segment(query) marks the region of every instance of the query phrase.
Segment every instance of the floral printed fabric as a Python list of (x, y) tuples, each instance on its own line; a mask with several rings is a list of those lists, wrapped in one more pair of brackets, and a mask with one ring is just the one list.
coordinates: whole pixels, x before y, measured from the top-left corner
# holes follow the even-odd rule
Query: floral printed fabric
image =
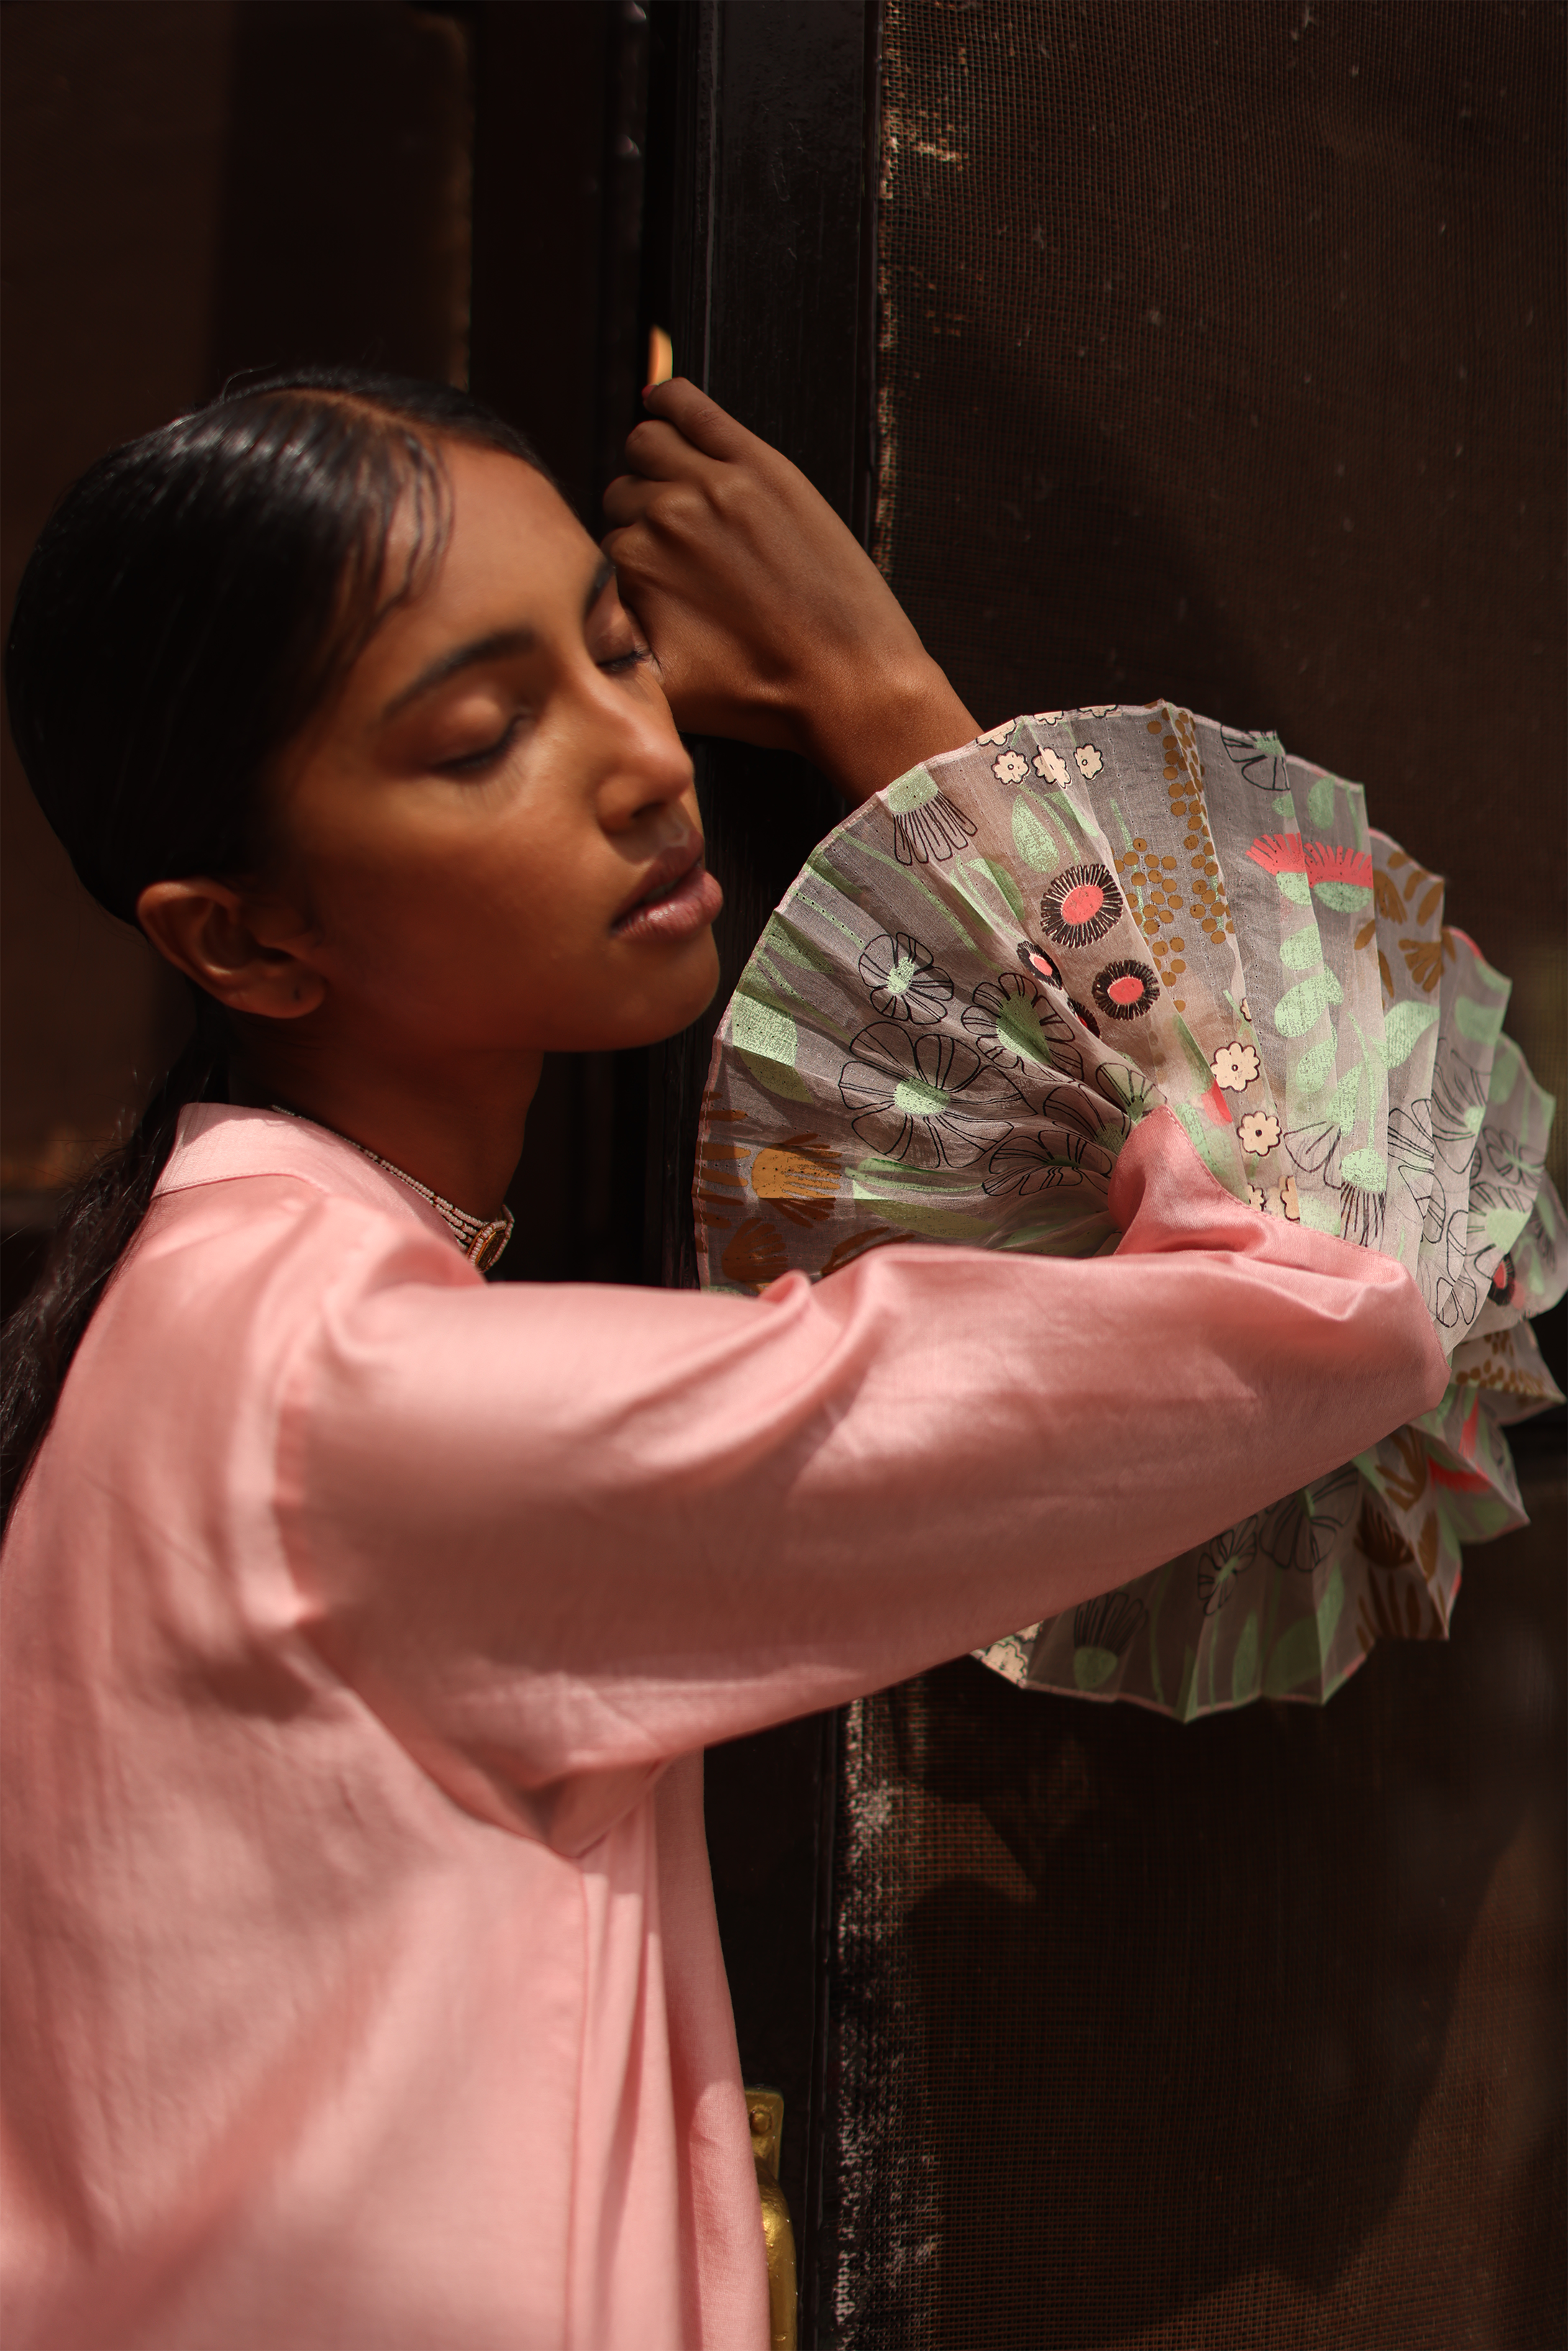
[(1443, 916), (1444, 883), (1368, 824), (1361, 789), (1290, 757), (1272, 735), (1240, 733), (1161, 704), (1026, 716), (904, 776), (839, 827), (810, 858), (760, 939), (716, 1037), (695, 1187), (700, 1259), (706, 1285), (753, 1291), (793, 1266), (821, 1277), (882, 1243), (916, 1238), (1082, 1257), (1116, 1245), (1104, 1196), (1117, 1153), (1140, 1117), (1168, 1104), (1210, 1170), (1238, 1198), (1398, 1259), (1417, 1280), (1455, 1371), (1442, 1405), (1339, 1471), (1113, 1593), (993, 1645), (985, 1660), (1017, 1683), (1107, 1699), (1124, 1696), (1186, 1719), (1265, 1695), (1325, 1698), (1382, 1637), (1444, 1637), (1464, 1543), (1522, 1522), (1504, 1426), (1557, 1398), (1528, 1326), (1568, 1285), (1563, 1210), (1543, 1168), (1553, 1106), (1502, 1030), (1510, 985)]

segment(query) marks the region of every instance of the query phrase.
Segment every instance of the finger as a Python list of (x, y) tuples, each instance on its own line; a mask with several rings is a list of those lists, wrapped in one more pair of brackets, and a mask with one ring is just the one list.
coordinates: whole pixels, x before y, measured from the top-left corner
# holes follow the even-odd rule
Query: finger
[(652, 501), (659, 495), (660, 486), (638, 475), (629, 474), (616, 476), (606, 487), (601, 503), (606, 518), (613, 527), (622, 527), (643, 517)]
[(694, 478), (713, 471), (713, 461), (688, 443), (673, 424), (649, 419), (632, 428), (624, 444), (624, 461), (628, 471), (651, 482)]
[(678, 376), (645, 390), (643, 401), (651, 416), (674, 425), (693, 447), (706, 455), (722, 460), (753, 459), (763, 444), (688, 380)]

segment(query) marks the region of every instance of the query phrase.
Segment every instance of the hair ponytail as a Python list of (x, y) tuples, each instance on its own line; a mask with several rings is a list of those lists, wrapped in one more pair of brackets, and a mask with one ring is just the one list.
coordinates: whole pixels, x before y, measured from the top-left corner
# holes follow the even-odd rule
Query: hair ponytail
[(40, 1277), (4, 1326), (4, 1377), (0, 1384), (0, 1491), (6, 1518), (50, 1422), (67, 1372), (100, 1298), (141, 1222), (174, 1143), (180, 1113), (188, 1103), (211, 1098), (227, 1059), (227, 1024), (215, 1000), (199, 993), (193, 1034), (147, 1102), (129, 1139), (99, 1158), (66, 1193)]
[[(263, 789), (277, 759), (390, 611), (417, 586), (445, 538), (446, 494), (439, 444), (450, 439), (497, 449), (543, 471), (526, 440), (456, 389), (343, 370), (309, 370), (249, 383), (102, 459), (64, 496), (34, 549), (18, 592), (5, 663), (12, 730), (34, 793), (87, 888), (108, 910), (134, 924), (140, 893), (152, 881), (239, 873), (253, 866), (264, 827)], [(49, 1425), (77, 1345), (151, 1202), (185, 1105), (218, 1093), (228, 1045), (225, 1016), (214, 1000), (197, 992), (193, 1035), (147, 1103), (130, 1139), (99, 1162), (67, 1195), (41, 1279), (5, 1326), (0, 1406), (0, 1498), (7, 1516)], [(387, 578), (393, 526), (412, 517), (411, 550)]]

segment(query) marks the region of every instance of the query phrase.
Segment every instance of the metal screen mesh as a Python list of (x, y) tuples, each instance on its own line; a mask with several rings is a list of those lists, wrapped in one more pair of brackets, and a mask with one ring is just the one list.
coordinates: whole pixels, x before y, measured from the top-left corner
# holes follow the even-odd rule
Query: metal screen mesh
[[(983, 724), (1025, 708), (1170, 695), (1365, 782), (1373, 818), (1451, 879), (1448, 910), (1516, 978), (1511, 1026), (1548, 1086), (1563, 1083), (1563, 9), (1553, 0), (887, 0), (883, 14), (880, 557), (896, 590)], [(1536, 1526), (1473, 1554), (1450, 1647), (1385, 1647), (1324, 1711), (1266, 1704), (1193, 1727), (1016, 1691), (965, 1660), (852, 1710), (839, 1835), (834, 2099), (820, 2339), (870, 2350), (1304, 2346), (1548, 2347), (1564, 2342), (1563, 1485), (1549, 1453), (1528, 1487)]]

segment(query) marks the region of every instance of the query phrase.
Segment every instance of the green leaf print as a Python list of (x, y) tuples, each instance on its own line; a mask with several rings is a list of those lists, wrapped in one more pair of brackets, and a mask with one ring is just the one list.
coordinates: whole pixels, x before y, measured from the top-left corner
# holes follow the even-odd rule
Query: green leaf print
[(1255, 1693), (1258, 1681), (1260, 1640), (1258, 1614), (1255, 1609), (1248, 1617), (1234, 1656), (1231, 1677), (1231, 1698), (1234, 1704), (1241, 1704)]
[(1027, 930), (1028, 924), (1023, 906), (1013, 875), (1006, 866), (997, 859), (988, 857), (981, 862), (992, 883), (1009, 908), (1020, 929)]
[(1325, 830), (1333, 822), (1334, 808), (1335, 780), (1332, 776), (1320, 775), (1314, 781), (1308, 794), (1308, 807), (1312, 820), (1320, 830)]
[(1334, 879), (1320, 881), (1313, 885), (1318, 898), (1334, 911), (1345, 914), (1356, 914), (1370, 903), (1372, 895), (1371, 887)]
[(1293, 1073), (1293, 1084), (1304, 1094), (1316, 1094), (1333, 1072), (1337, 1050), (1336, 1040), (1330, 1034), (1309, 1048), (1302, 1055)]
[(1345, 1071), (1324, 1108), (1323, 1118), (1347, 1130), (1354, 1127), (1358, 1117), (1363, 1065), (1357, 1062)]
[(1075, 1649), (1073, 1658), (1073, 1673), (1075, 1684), (1081, 1690), (1091, 1691), (1100, 1688), (1116, 1668), (1119, 1660), (1116, 1651), (1083, 1645)]
[(1307, 1034), (1328, 1007), (1343, 1002), (1343, 991), (1333, 972), (1326, 967), (1318, 970), (1286, 992), (1275, 1008), (1274, 1018), (1277, 1031), (1289, 1039)]
[(1014, 846), (1023, 862), (1034, 872), (1042, 873), (1053, 871), (1061, 862), (1053, 837), (1021, 794), (1013, 802), (1011, 825)]
[(1277, 881), (1281, 895), (1290, 903), (1301, 908), (1311, 904), (1311, 883), (1305, 873), (1286, 871), (1278, 874)]
[(1456, 1024), (1463, 1037), (1483, 1048), (1494, 1046), (1500, 1030), (1506, 1007), (1483, 1005), (1469, 998), (1461, 997), (1456, 1001), (1454, 1008)]
[(1321, 941), (1315, 925), (1308, 925), (1281, 940), (1279, 952), (1281, 963), (1289, 968), (1299, 970), (1314, 968), (1322, 962)]
[(810, 1091), (795, 1071), (798, 1040), (794, 1020), (781, 1008), (747, 994), (738, 994), (734, 1001), (731, 1017), (731, 1036), (749, 1071), (767, 1091), (782, 1098), (803, 1102), (811, 1100)]
[(1375, 1043), (1372, 1054), (1391, 1068), (1402, 1067), (1421, 1037), (1438, 1019), (1438, 1008), (1433, 1003), (1405, 1000), (1392, 1005), (1385, 1014), (1380, 1052)]

